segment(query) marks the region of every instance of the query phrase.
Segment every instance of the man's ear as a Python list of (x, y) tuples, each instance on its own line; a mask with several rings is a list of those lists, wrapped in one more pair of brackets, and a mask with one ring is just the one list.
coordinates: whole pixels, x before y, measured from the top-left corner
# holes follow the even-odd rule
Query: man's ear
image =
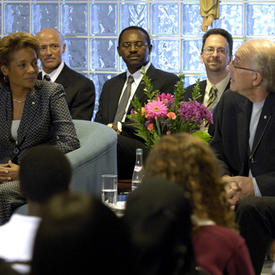
[(121, 56), (120, 47), (118, 45), (117, 49), (118, 55)]
[(200, 58), (201, 64), (204, 64), (203, 55), (202, 51), (200, 54)]
[(1, 67), (1, 71), (3, 74), (3, 75), (7, 76), (8, 74), (8, 67), (6, 65), (2, 65)]
[(66, 44), (64, 42), (62, 49), (62, 54), (64, 54), (66, 48)]
[(232, 59), (232, 55), (229, 56), (229, 61), (227, 65), (231, 63)]
[(253, 75), (254, 73), (253, 80), (253, 85), (256, 86), (260, 86), (263, 81), (263, 78), (260, 72), (254, 72)]
[(153, 46), (151, 45), (153, 44), (149, 45), (148, 49), (149, 47), (149, 56), (151, 54)]

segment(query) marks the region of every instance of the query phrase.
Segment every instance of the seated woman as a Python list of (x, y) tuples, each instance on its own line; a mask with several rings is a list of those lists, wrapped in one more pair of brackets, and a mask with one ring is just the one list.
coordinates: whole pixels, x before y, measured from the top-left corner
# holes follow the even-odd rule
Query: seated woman
[(0, 148), (0, 224), (6, 223), (15, 208), (23, 204), (24, 200), (19, 189), (18, 178), (18, 173), (21, 159), (24, 152), (34, 146), (41, 144), (51, 144), (55, 146), (65, 153), (73, 150), (79, 148), (79, 143), (65, 99), (65, 94), (62, 86), (51, 82), (37, 80), (38, 68), (37, 62), (39, 47), (39, 43), (36, 37), (30, 34), (21, 32), (17, 32), (3, 37), (0, 41)]
[(244, 240), (237, 232), (228, 228), (234, 228), (234, 212), (231, 211), (226, 199), (225, 186), (221, 180), (218, 173), (218, 165), (214, 154), (206, 143), (197, 137), (184, 133), (179, 134), (163, 136), (158, 143), (154, 146), (147, 159), (145, 170), (145, 178), (158, 177), (166, 179), (180, 186), (190, 198), (192, 202), (193, 210), (192, 220), (193, 222), (193, 242), (195, 254), (198, 265), (213, 275), (224, 274), (236, 275), (239, 274), (254, 274), (253, 268), (250, 260), (249, 253)]

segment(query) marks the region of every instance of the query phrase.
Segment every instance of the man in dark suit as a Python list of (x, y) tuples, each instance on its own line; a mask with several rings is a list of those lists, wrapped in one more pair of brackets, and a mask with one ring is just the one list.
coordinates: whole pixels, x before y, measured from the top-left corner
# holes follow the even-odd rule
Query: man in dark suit
[[(197, 100), (203, 104), (207, 107), (214, 113), (215, 108), (221, 96), (225, 90), (229, 89), (230, 83), (229, 84), (230, 77), (229, 73), (226, 69), (226, 67), (230, 62), (232, 58), (232, 54), (233, 42), (232, 37), (230, 33), (223, 29), (211, 29), (205, 33), (203, 37), (201, 53), (200, 57), (201, 59), (201, 63), (204, 64), (206, 70), (207, 78), (206, 80), (200, 81), (199, 85), (200, 91), (202, 96)], [(184, 96), (185, 101), (189, 100), (192, 96), (192, 92), (195, 84), (187, 87)], [(209, 132), (212, 136), (214, 133), (214, 126), (210, 125)], [(215, 87), (214, 93), (211, 97), (212, 92)]]
[[(136, 26), (132, 26), (123, 30), (120, 34), (118, 44), (118, 53), (123, 59), (127, 66), (127, 71), (107, 81), (103, 87), (100, 99), (98, 112), (94, 121), (109, 125), (118, 132), (118, 179), (127, 179), (131, 178), (135, 161), (136, 148), (142, 148), (146, 154), (147, 150), (143, 141), (136, 136), (134, 131), (127, 116), (130, 112), (131, 108), (131, 101), (135, 94), (143, 105), (147, 99), (144, 93), (144, 84), (141, 83), (142, 77), (140, 70), (143, 65), (148, 76), (152, 81), (153, 88), (165, 93), (173, 93), (175, 84), (180, 79), (174, 74), (165, 72), (155, 68), (149, 61), (149, 57), (152, 50), (152, 47), (149, 35), (144, 29)], [(130, 92), (124, 103), (126, 91)], [(132, 79), (130, 84), (127, 79)]]
[(215, 134), (211, 144), (221, 164), (221, 173), (227, 185), (228, 200), (236, 209), (236, 214), (241, 233), (247, 243), (256, 274), (260, 274), (268, 246), (272, 238), (275, 238), (275, 213), (275, 202), (267, 196), (275, 196), (275, 77), (275, 46), (273, 42), (266, 40), (251, 40), (241, 45), (236, 52), (235, 57), (228, 67), (231, 76), (230, 85), (230, 90), (224, 93), (218, 105), (216, 112)]
[(91, 120), (93, 114), (95, 99), (95, 89), (94, 84), (92, 81), (81, 74), (69, 68), (62, 60), (62, 55), (65, 51), (66, 45), (61, 34), (57, 30), (50, 28), (45, 28), (37, 34), (40, 44), (40, 50), (39, 55), (42, 66), (42, 72), (39, 72), (38, 79), (46, 79), (63, 85), (66, 94), (66, 98), (71, 115), (73, 119)]

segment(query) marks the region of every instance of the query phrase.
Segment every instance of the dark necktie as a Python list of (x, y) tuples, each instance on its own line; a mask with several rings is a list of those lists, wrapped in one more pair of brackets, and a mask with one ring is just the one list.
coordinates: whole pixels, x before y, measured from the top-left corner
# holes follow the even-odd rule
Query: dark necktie
[(127, 84), (127, 85), (124, 91), (120, 101), (118, 105), (117, 111), (114, 119), (114, 123), (118, 122), (122, 120), (124, 115), (126, 111), (126, 107), (128, 103), (131, 93), (131, 86), (134, 81), (133, 77), (131, 75), (128, 77)]
[(217, 98), (218, 90), (215, 86), (212, 86), (211, 90), (210, 88), (209, 96), (206, 107), (210, 110), (212, 110), (212, 108), (214, 104), (215, 103)]
[(51, 79), (49, 75), (45, 74), (43, 79), (47, 81), (51, 81)]

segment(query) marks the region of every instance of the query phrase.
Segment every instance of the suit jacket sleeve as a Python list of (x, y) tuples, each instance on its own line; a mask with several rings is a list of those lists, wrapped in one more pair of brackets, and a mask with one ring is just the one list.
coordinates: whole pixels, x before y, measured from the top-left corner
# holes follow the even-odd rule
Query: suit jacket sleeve
[(62, 86), (58, 84), (56, 88), (53, 92), (50, 98), (50, 109), (52, 120), (52, 138), (50, 142), (56, 145), (62, 152), (66, 153), (74, 150), (80, 147), (80, 144), (78, 139), (76, 133), (68, 108), (65, 98), (65, 94)]

